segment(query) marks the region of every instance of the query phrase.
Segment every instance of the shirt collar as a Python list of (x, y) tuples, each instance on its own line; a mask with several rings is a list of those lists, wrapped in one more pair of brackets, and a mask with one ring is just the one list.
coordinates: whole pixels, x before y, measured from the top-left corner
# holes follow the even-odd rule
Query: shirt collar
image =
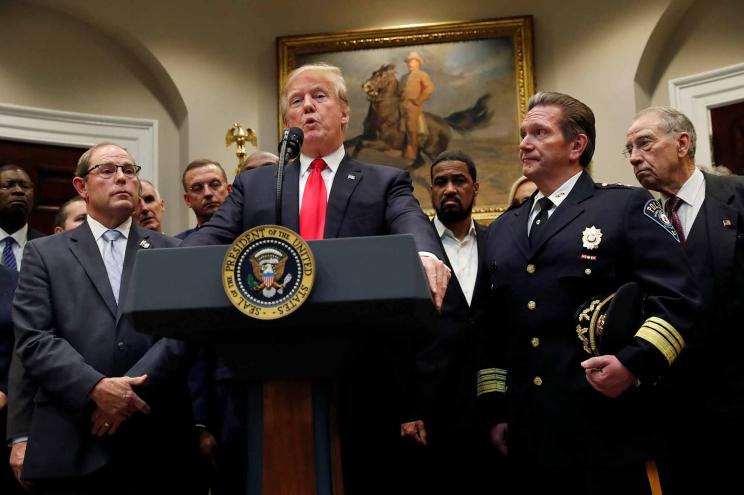
[[(101, 237), (109, 228), (105, 226), (93, 218), (89, 214), (87, 217), (87, 221), (92, 232), (95, 240), (98, 241)], [(128, 217), (124, 222), (114, 229), (122, 233), (125, 239), (129, 239), (128, 238), (132, 223), (132, 218)]]
[[(434, 221), (434, 225), (440, 238), (441, 239), (447, 236), (452, 238), (460, 242), (456, 237), (452, 231), (443, 224), (437, 216), (435, 216)], [(470, 227), (465, 237), (470, 237), (475, 236), (475, 227), (474, 222), (471, 217)]]
[[(549, 198), (556, 208), (560, 205), (562, 201), (566, 198), (584, 171), (582, 168), (582, 170), (567, 180), (549, 196)], [(538, 191), (534, 198), (531, 211), (533, 211), (538, 200), (545, 197), (538, 189)]]
[(26, 224), (12, 234), (8, 234), (4, 229), (0, 228), (0, 242), (2, 242), (8, 237), (12, 237), (16, 242), (19, 246), (24, 247), (27, 240), (28, 224)]
[(328, 155), (321, 157), (310, 157), (300, 153), (300, 176), (304, 176), (313, 160), (317, 158), (321, 158), (325, 161), (327, 166), (332, 173), (335, 173), (345, 155), (345, 148), (343, 144), (337, 149)]
[[(686, 204), (691, 206), (694, 205), (694, 201), (700, 188), (704, 183), (704, 177), (702, 172), (696, 167), (693, 173), (682, 186), (676, 195), (678, 197)], [(670, 197), (662, 193), (662, 197), (664, 200), (664, 204)]]

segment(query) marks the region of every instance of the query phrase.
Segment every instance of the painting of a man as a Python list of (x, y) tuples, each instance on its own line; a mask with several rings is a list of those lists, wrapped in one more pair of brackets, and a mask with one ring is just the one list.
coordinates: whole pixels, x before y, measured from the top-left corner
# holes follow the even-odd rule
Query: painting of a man
[(406, 138), (406, 145), (403, 152), (403, 157), (410, 160), (416, 159), (419, 145), (418, 135), (427, 133), (426, 123), (423, 117), (423, 103), (430, 98), (436, 89), (428, 73), (422, 70), (423, 59), (417, 51), (412, 51), (405, 59), (409, 72), (401, 78), (401, 111), (404, 117), (403, 121)]

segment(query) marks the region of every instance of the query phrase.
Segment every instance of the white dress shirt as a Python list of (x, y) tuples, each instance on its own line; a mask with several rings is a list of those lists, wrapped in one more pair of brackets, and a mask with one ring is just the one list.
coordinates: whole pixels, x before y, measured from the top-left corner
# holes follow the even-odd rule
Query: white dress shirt
[[(557, 208), (568, 195), (578, 180), (583, 170), (582, 170), (570, 178), (566, 181), (548, 197), (555, 206), (548, 211), (548, 218), (550, 218)], [(541, 209), (537, 201), (545, 196), (538, 190), (533, 202), (531, 210), (527, 230), (529, 235), (533, 222), (540, 212)]]
[[(703, 173), (696, 167), (694, 172), (683, 185), (678, 192), (676, 196), (680, 198), (682, 201), (677, 213), (684, 231), (684, 238), (687, 239), (696, 218), (701, 208), (705, 198), (705, 179)], [(670, 197), (662, 194), (662, 198), (665, 206)]]
[(453, 232), (442, 223), (437, 216), (434, 218), (434, 224), (455, 275), (469, 306), (471, 304), (477, 276), (478, 266), (478, 255), (476, 231), (474, 223), (471, 218), (470, 229), (462, 241), (456, 238)]
[[(87, 220), (102, 257), (103, 259), (104, 251), (104, 247), (107, 242), (103, 237), (103, 235), (109, 228), (103, 225), (88, 214)], [(118, 252), (123, 253), (122, 260), (124, 259), (126, 252), (127, 239), (132, 225), (132, 218), (128, 217), (125, 221), (113, 230), (117, 230), (122, 233), (123, 236), (116, 240), (116, 247)]]
[(5, 239), (8, 237), (12, 237), (15, 241), (12, 247), (12, 251), (15, 258), (18, 271), (20, 271), (22, 261), (23, 251), (27, 242), (28, 224), (26, 224), (21, 228), (19, 229), (11, 235), (10, 235), (0, 227), (0, 246), (4, 247)]
[[(327, 195), (329, 198), (334, 178), (339, 166), (345, 155), (345, 148), (343, 144), (336, 150), (327, 156), (319, 157), (325, 161), (327, 166), (322, 170), (321, 175), (325, 184)], [(310, 173), (309, 166), (315, 159), (300, 153), (299, 199), (299, 206), (301, 208), (305, 187)]]

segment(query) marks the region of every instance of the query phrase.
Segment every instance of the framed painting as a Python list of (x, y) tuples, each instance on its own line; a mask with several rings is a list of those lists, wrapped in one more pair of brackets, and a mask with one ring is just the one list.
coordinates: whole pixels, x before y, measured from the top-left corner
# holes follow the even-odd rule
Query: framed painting
[[(420, 26), (279, 37), (277, 43), (279, 71), (279, 92), (291, 70), (305, 64), (323, 62), (340, 67), (346, 79), (351, 116), (345, 135), (347, 153), (356, 159), (403, 168), (411, 173), (416, 197), (425, 209), (430, 208), (430, 163), (443, 150), (462, 150), (473, 158), (476, 164), (480, 189), (474, 212), (475, 219), (488, 222), (505, 209), (511, 184), (522, 174), (518, 159), (519, 125), (524, 115), (527, 101), (534, 91), (532, 36), (532, 17), (526, 16), (491, 20), (434, 24)], [(405, 100), (414, 80), (421, 97)]]

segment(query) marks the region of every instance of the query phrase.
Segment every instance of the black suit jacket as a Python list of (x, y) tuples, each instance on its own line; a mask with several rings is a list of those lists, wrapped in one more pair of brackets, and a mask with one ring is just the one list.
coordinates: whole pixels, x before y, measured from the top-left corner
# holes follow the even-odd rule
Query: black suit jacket
[[(430, 332), (427, 346), (417, 359), (415, 382), (412, 387), (413, 409), (410, 419), (424, 419), (428, 432), (435, 442), (437, 437), (471, 434), (477, 421), (475, 415), (477, 363), (477, 349), (482, 343), (482, 319), (489, 293), (489, 285), (484, 263), (485, 236), (486, 228), (475, 222), (478, 257), (478, 268), (472, 300), (469, 306), (454, 271), (444, 298), (441, 312)], [(448, 267), (453, 268), (440, 239), (440, 244)], [(432, 220), (432, 228), (436, 232)]]
[(695, 398), (702, 394), (704, 401), (696, 400), (694, 406), (703, 406), (705, 412), (711, 420), (722, 419), (744, 421), (744, 361), (741, 357), (741, 350), (744, 345), (744, 332), (740, 331), (744, 315), (744, 177), (723, 177), (705, 174), (705, 199), (689, 234), (685, 247), (697, 279), (703, 291), (705, 322), (698, 344), (688, 356), (689, 375), (681, 381), (682, 394), (688, 398), (690, 388), (696, 390)]
[[(99, 249), (86, 221), (74, 230), (30, 242), (26, 246), (13, 312), (16, 334), (15, 352), (28, 378), (38, 387), (35, 394), (23, 475), (27, 480), (82, 476), (103, 467), (118, 453), (131, 452), (156, 464), (183, 455), (176, 450), (188, 442), (191, 423), (184, 373), (185, 344), (169, 339), (159, 339), (138, 333), (117, 307)], [(95, 384), (104, 377), (137, 376), (147, 373), (148, 381), (136, 391), (153, 407), (150, 416), (134, 415), (115, 436), (101, 438), (91, 435), (90, 415), (94, 407), (88, 396)], [(127, 244), (120, 293), (121, 307), (130, 295), (130, 278), (136, 252), (145, 238), (153, 248), (176, 246), (177, 241), (132, 224)], [(174, 445), (163, 448), (163, 444), (174, 440)], [(20, 383), (22, 391), (28, 385)], [(11, 400), (14, 386), (11, 382)]]
[[(527, 227), (532, 200), (510, 209), (492, 223), (487, 234), (486, 258), (494, 297), (489, 320), (491, 332), (500, 337), (494, 350), (506, 352), (494, 367), (506, 370), (506, 395), (510, 458), (543, 466), (580, 466), (639, 462), (659, 456), (664, 450), (663, 430), (675, 413), (664, 414), (654, 382), (670, 365), (663, 352), (644, 338), (632, 337), (615, 355), (642, 383), (612, 400), (591, 388), (580, 363), (590, 357), (577, 337), (576, 311), (587, 301), (613, 292), (624, 283), (636, 281), (645, 293), (645, 316), (660, 318), (682, 338), (689, 339), (697, 319), (701, 300), (681, 245), (670, 233), (643, 212), (651, 197), (646, 190), (617, 185), (596, 185), (585, 171), (562, 203), (556, 209), (536, 239), (528, 240)], [(593, 227), (602, 233), (591, 241), (584, 234)], [(665, 347), (659, 338), (655, 343)]]
[[(339, 165), (330, 193), (326, 216), (324, 238), (335, 238), (410, 233), (414, 235), (418, 251), (428, 252), (443, 257), (440, 245), (418, 203), (413, 196), (410, 175), (402, 170), (359, 162), (346, 156)], [(184, 241), (183, 246), (214, 244), (229, 244), (244, 231), (258, 225), (276, 223), (275, 204), (275, 190), (276, 166), (265, 166), (242, 173), (236, 178), (232, 192), (217, 213)], [(283, 190), (282, 225), (295, 231), (299, 232), (299, 164), (295, 163), (286, 166)]]

